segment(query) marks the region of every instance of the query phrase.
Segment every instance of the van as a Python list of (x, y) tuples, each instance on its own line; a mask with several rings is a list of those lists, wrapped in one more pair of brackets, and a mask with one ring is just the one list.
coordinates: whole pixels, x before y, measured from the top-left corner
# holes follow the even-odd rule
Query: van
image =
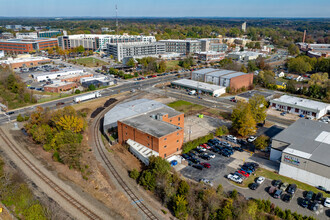
[(187, 94), (191, 95), (195, 95), (196, 93), (196, 91), (194, 90), (192, 90)]

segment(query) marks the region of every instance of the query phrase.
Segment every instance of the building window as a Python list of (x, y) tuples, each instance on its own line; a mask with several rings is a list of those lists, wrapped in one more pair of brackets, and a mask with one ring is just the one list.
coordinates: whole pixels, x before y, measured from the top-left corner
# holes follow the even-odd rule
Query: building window
[(164, 138), (164, 140), (167, 140), (167, 138)]
[(149, 136), (146, 137), (149, 139)]
[(179, 141), (180, 140), (177, 140), (177, 144)]
[(176, 134), (179, 135), (179, 132)]
[(127, 126), (124, 127), (127, 128)]
[(166, 157), (166, 154), (164, 154), (164, 157)]
[(177, 124), (180, 125), (180, 123)]
[(166, 146), (168, 145), (164, 145), (164, 148), (168, 147)]
[(127, 131), (126, 134), (127, 136)]
[(180, 117), (178, 117), (178, 121), (180, 121)]
[(169, 121), (172, 122), (172, 120)]
[(177, 148), (177, 151), (179, 151), (179, 148)]
[(148, 145), (149, 146), (150, 146), (149, 142)]

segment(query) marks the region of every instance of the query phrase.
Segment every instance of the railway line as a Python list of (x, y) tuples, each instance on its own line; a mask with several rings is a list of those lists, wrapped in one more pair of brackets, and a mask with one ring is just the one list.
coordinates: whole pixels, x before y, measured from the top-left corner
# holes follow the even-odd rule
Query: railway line
[(69, 194), (63, 189), (59, 186), (53, 181), (49, 178), (39, 169), (22, 153), (20, 149), (18, 149), (14, 143), (9, 139), (3, 131), (1, 127), (0, 130), (0, 136), (2, 140), (3, 138), (3, 143), (5, 143), (24, 164), (43, 181), (63, 198), (83, 214), (86, 218), (95, 220), (102, 219), (98, 215), (82, 204), (76, 199)]
[(127, 184), (119, 174), (112, 163), (111, 162), (106, 155), (106, 152), (102, 142), (101, 135), (100, 131), (102, 127), (101, 120), (104, 117), (105, 113), (119, 103), (119, 101), (116, 101), (109, 106), (101, 112), (99, 114), (95, 119), (93, 128), (94, 134), (95, 145), (99, 154), (104, 162), (106, 166), (119, 184), (128, 196), (135, 204), (142, 213), (149, 219), (155, 220), (158, 219), (144, 203), (138, 197), (134, 192)]

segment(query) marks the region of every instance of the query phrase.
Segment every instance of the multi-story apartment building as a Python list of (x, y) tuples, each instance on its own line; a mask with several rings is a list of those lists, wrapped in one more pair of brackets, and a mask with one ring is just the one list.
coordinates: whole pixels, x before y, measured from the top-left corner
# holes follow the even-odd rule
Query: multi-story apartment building
[(184, 40), (172, 39), (168, 40), (162, 40), (158, 42), (165, 43), (165, 52), (172, 53), (188, 54), (200, 52), (201, 50), (201, 42), (197, 40)]
[(136, 42), (132, 43), (112, 43), (108, 44), (108, 55), (111, 55), (116, 59), (121, 62), (123, 59), (128, 58), (139, 58), (149, 56), (153, 56), (166, 53), (165, 52), (165, 45), (166, 44), (157, 42), (151, 43), (145, 43)]
[(125, 43), (138, 42), (151, 43), (156, 42), (156, 38), (153, 36), (131, 35), (106, 35), (98, 34), (100, 35), (86, 34), (82, 34), (80, 35), (76, 35), (62, 36), (58, 37), (59, 45), (61, 47), (64, 49), (68, 49), (82, 45), (86, 48), (94, 50), (99, 50), (106, 51), (107, 49), (107, 45), (111, 43)]

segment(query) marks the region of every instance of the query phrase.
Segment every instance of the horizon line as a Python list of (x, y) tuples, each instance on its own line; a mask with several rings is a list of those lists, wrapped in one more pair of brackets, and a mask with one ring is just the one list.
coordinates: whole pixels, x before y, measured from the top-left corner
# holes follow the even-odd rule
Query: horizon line
[[(123, 16), (118, 16), (118, 18), (153, 18), (151, 19), (160, 18), (165, 18), (169, 19), (182, 18), (190, 19), (203, 18), (223, 18), (221, 19), (228, 18), (232, 18), (239, 19), (237, 18), (252, 19), (330, 19), (330, 15), (329, 17), (286, 17), (258, 17), (242, 16), (238, 17), (232, 16), (234, 17), (224, 16), (225, 17), (217, 16), (176, 16), (178, 17), (172, 16)], [(2, 18), (103, 18), (114, 19), (117, 17), (115, 16), (0, 16), (0, 20)]]

